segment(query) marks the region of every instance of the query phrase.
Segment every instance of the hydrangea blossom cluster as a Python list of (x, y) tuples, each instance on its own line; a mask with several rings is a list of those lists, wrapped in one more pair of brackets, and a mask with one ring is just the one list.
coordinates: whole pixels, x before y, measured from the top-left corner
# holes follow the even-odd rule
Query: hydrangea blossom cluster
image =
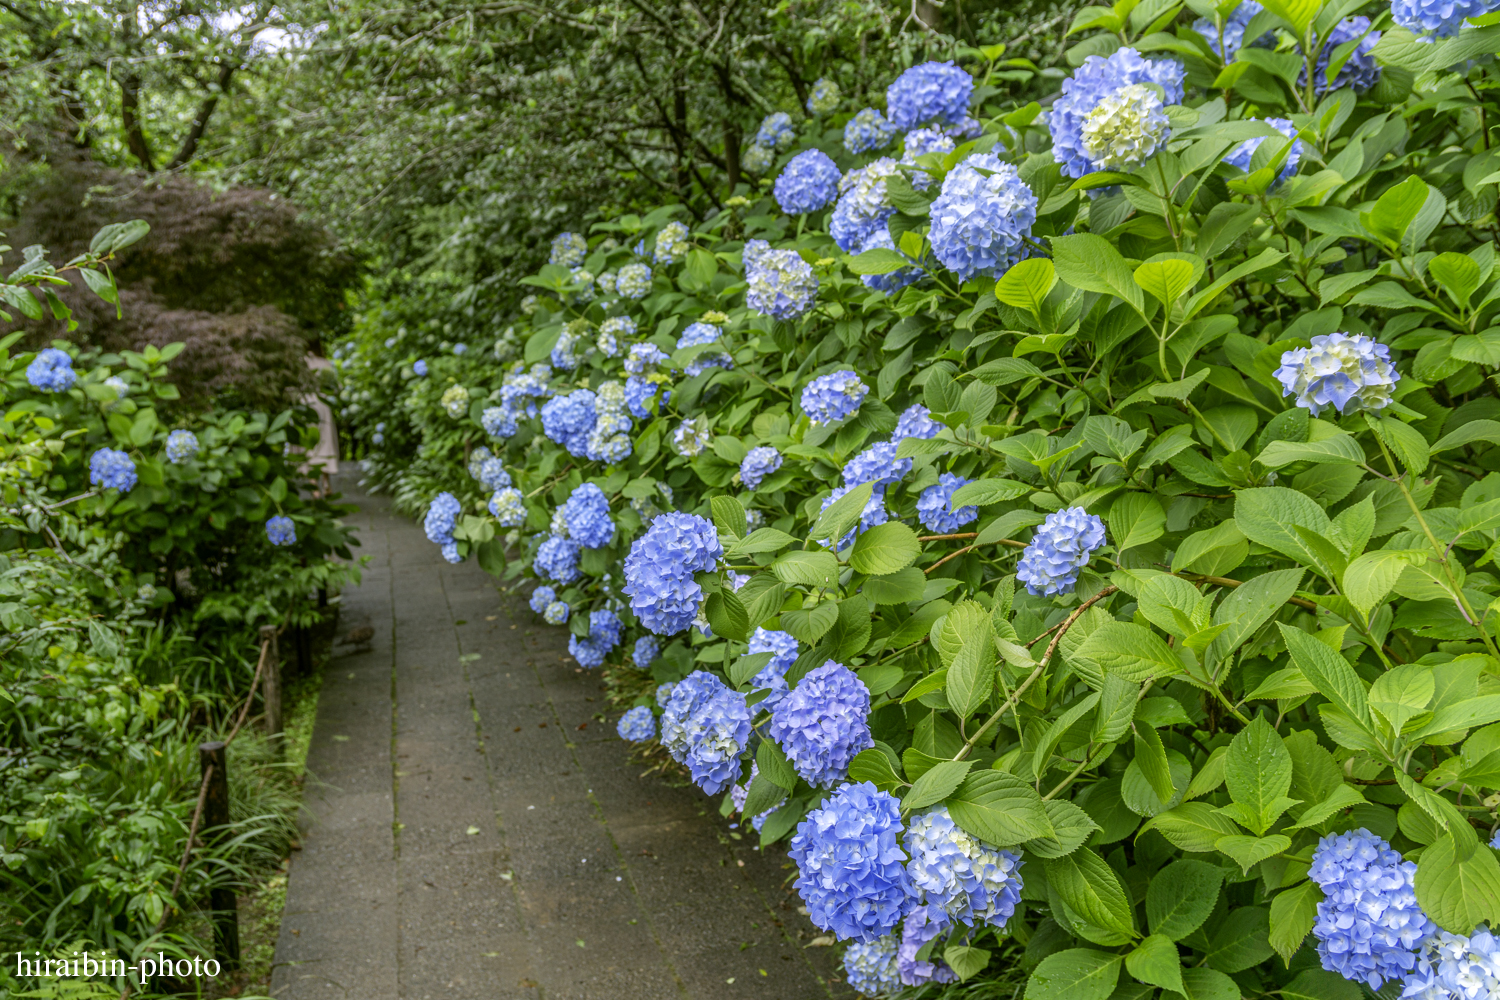
[(645, 263), (633, 262), (622, 266), (619, 270), (615, 286), (620, 297), (636, 300), (643, 298), (650, 291), (652, 279), (651, 269)]
[(1019, 855), (981, 842), (955, 824), (946, 806), (940, 805), (912, 818), (903, 842), (910, 857), (908, 871), (920, 902), (938, 909), (945, 919), (973, 927), (985, 924), (1002, 928), (1018, 906), (1022, 885)]
[(523, 363), (519, 362), (503, 377), (501, 388), (501, 406), (516, 418), (523, 414), (529, 418), (534, 418), (538, 411), (536, 400), (550, 395), (549, 383), (552, 376), (551, 366), (539, 363), (526, 370)]
[(1312, 930), (1323, 967), (1378, 991), (1386, 980), (1398, 979), (1416, 968), (1418, 950), (1439, 930), (1418, 905), (1413, 887), (1416, 865), (1406, 861), (1383, 840), (1363, 828), (1322, 838), (1313, 854), (1309, 878), (1320, 886), (1325, 898), (1317, 904), (1317, 918)]
[(627, 400), (624, 387), (620, 382), (612, 380), (603, 383), (599, 386), (595, 402), (595, 421), (586, 438), (585, 453), (590, 460), (611, 464), (622, 461), (631, 454), (632, 445), (629, 433), (633, 427), (633, 422), (627, 411)]
[(1083, 149), (1096, 169), (1103, 170), (1130, 171), (1147, 161), (1163, 146), (1170, 133), (1169, 122), (1162, 103), (1155, 91), (1143, 84), (1131, 84), (1101, 98), (1084, 121), (1081, 134)]
[(572, 269), (581, 266), (589, 248), (586, 241), (580, 234), (569, 232), (561, 232), (552, 240), (549, 263)]
[(979, 274), (999, 276), (1020, 260), (1025, 252), (1024, 240), (1036, 218), (1037, 198), (1021, 179), (1015, 167), (990, 154), (976, 154), (965, 159), (946, 175), (938, 198), (932, 203), (930, 239), (935, 256), (964, 282)]
[(282, 515), (276, 515), (269, 518), (265, 523), (264, 528), (268, 539), (272, 545), (281, 546), (289, 546), (295, 543), (296, 539), (295, 524), (289, 517)]
[(897, 969), (897, 934), (890, 933), (868, 943), (856, 942), (850, 944), (844, 954), (843, 963), (848, 985), (862, 995), (876, 997), (894, 993), (900, 990), (902, 985)]
[[(675, 343), (678, 350), (699, 346), (720, 343), (723, 335), (719, 327), (710, 323), (698, 321), (688, 325)], [(706, 351), (698, 354), (686, 365), (685, 374), (689, 377), (696, 376), (711, 367), (730, 369), (734, 367), (732, 358), (724, 351)]]
[[(836, 548), (841, 551), (852, 545), (857, 535), (877, 525), (886, 523), (889, 519), (889, 512), (885, 506), (882, 493), (876, 489), (864, 507), (859, 524), (838, 541)], [(846, 486), (838, 486), (822, 502), (820, 510), (825, 510), (835, 501), (847, 494), (852, 487)], [(830, 540), (818, 539), (826, 545)]]
[(453, 419), (458, 419), (466, 415), (468, 409), (469, 393), (465, 387), (454, 385), (445, 390), (440, 399), (440, 404), (449, 417)]
[(671, 438), (674, 449), (680, 454), (689, 458), (695, 457), (703, 452), (708, 446), (711, 440), (706, 420), (701, 416), (690, 421), (684, 420), (674, 431)]
[(595, 393), (587, 389), (577, 389), (567, 395), (554, 397), (541, 407), (542, 431), (550, 439), (566, 448), (571, 455), (581, 458), (587, 456), (589, 435), (596, 421), (595, 402)]
[(660, 743), (679, 764), (685, 763), (690, 750), (692, 734), (690, 730), (692, 721), (706, 703), (726, 687), (717, 676), (698, 669), (673, 685), (662, 685), (667, 689), (665, 701), (662, 700), (662, 689), (658, 689), (658, 702), (663, 708), (660, 733)]
[[(645, 378), (638, 376), (630, 376), (625, 383), (624, 393), (627, 409), (635, 418), (645, 420), (653, 416), (653, 411), (647, 404), (651, 401), (661, 386), (661, 382), (654, 378)], [(665, 405), (666, 401), (670, 396), (670, 392), (664, 392), (661, 405)]]
[(790, 115), (785, 112), (774, 112), (763, 119), (753, 140), (756, 144), (772, 150), (780, 151), (791, 148), (796, 142), (797, 134)]
[[(1161, 104), (1177, 104), (1182, 100), (1184, 72), (1182, 65), (1172, 60), (1153, 61), (1143, 58), (1137, 50), (1127, 47), (1118, 50), (1107, 58), (1090, 55), (1075, 73), (1061, 84), (1061, 96), (1055, 101), (1047, 120), (1053, 141), (1053, 154), (1066, 176), (1076, 178), (1100, 169), (1086, 142), (1085, 127), (1102, 102), (1127, 87), (1154, 84), (1162, 88), (1166, 100), (1152, 97)], [(1134, 140), (1123, 117), (1119, 119), (1122, 132), (1104, 129), (1102, 117), (1094, 130), (1096, 151), (1107, 147), (1099, 144), (1105, 136), (1122, 148)], [(1119, 109), (1120, 102), (1116, 100), (1109, 105), (1106, 116), (1128, 113), (1129, 108)], [(1157, 133), (1152, 129), (1152, 141), (1157, 144), (1165, 143), (1170, 130)]]
[(648, 706), (636, 706), (625, 713), (618, 722), (617, 733), (621, 738), (631, 742), (644, 742), (654, 737), (656, 730), (655, 717)]
[(977, 520), (978, 515), (977, 507), (968, 504), (952, 510), (951, 503), (954, 492), (971, 481), (952, 473), (942, 473), (938, 482), (924, 489), (920, 495), (916, 507), (917, 515), (920, 523), (934, 533), (943, 534), (956, 532), (963, 526)]
[(657, 264), (670, 264), (680, 262), (687, 252), (689, 231), (686, 225), (677, 221), (667, 223), (658, 233), (655, 242), (653, 258)]
[[(1240, 4), (1227, 16), (1222, 32), (1222, 46), (1219, 30), (1212, 20), (1201, 18), (1195, 21), (1192, 27), (1203, 37), (1226, 64), (1235, 61), (1238, 52), (1247, 42), (1244, 37), (1247, 28), (1252, 18), (1263, 11), (1262, 5), (1254, 0), (1241, 0)], [(1268, 36), (1264, 35), (1259, 39), (1251, 39), (1248, 44), (1263, 44)]]
[(1417, 969), (1407, 976), (1399, 1000), (1492, 1000), (1500, 995), (1500, 940), (1483, 924), (1467, 937), (1441, 930), (1430, 945), (1430, 951), (1419, 958)]
[(928, 61), (907, 69), (887, 87), (887, 105), (890, 122), (898, 129), (906, 131), (927, 123), (956, 124), (966, 117), (974, 85), (971, 75), (951, 62)]
[(920, 404), (913, 404), (903, 411), (898, 418), (897, 425), (890, 440), (897, 442), (906, 438), (933, 439), (940, 433), (941, 426), (930, 418), (930, 409)]
[(838, 195), (838, 187), (842, 175), (834, 161), (821, 150), (811, 149), (800, 153), (791, 160), (777, 177), (773, 189), (774, 196), (781, 210), (791, 216), (819, 210), (833, 203)]
[(660, 648), (659, 642), (653, 635), (643, 635), (637, 639), (632, 651), (632, 661), (638, 669), (646, 670), (659, 654)]
[(829, 659), (821, 666), (809, 672), (773, 709), (769, 731), (800, 776), (815, 787), (832, 787), (846, 778), (849, 764), (858, 753), (874, 745), (868, 723), (871, 702), (868, 689), (849, 668)]
[(918, 957), (922, 948), (943, 932), (949, 925), (944, 912), (934, 905), (916, 905), (911, 908), (903, 923), (897, 955), (897, 971), (902, 984), (906, 986), (918, 986), (929, 982), (948, 983), (956, 980), (956, 975), (944, 960), (935, 956), (924, 961)]
[(502, 527), (518, 527), (524, 523), (526, 514), (523, 497), (519, 490), (512, 487), (508, 487), (496, 491), (488, 502), (488, 509)]
[(606, 270), (596, 277), (596, 285), (602, 295), (609, 297), (617, 294), (617, 286), (618, 276), (617, 272), (610, 270)]
[(118, 401), (127, 397), (130, 391), (130, 386), (124, 379), (119, 376), (110, 376), (104, 380), (104, 384), (109, 386), (117, 392), (117, 398), (115, 402), (107, 404), (107, 408), (112, 409), (117, 405)]
[(813, 923), (843, 939), (870, 944), (890, 933), (902, 922), (911, 888), (900, 843), (901, 825), (898, 800), (868, 782), (846, 784), (800, 823), (787, 851), (800, 871), (795, 885)]
[[(918, 157), (930, 153), (950, 153), (957, 147), (953, 138), (937, 128), (922, 128), (907, 133), (904, 139), (904, 152), (899, 163), (906, 166), (916, 166)], [(931, 185), (932, 178), (926, 171), (918, 169), (910, 175), (913, 189), (924, 190)]]
[[(1303, 152), (1303, 142), (1296, 138), (1297, 131), (1290, 119), (1278, 118), (1262, 119), (1267, 124), (1273, 127), (1285, 137), (1293, 140), (1283, 165), (1274, 183), (1279, 185), (1295, 174)], [(1267, 137), (1255, 137), (1241, 143), (1224, 157), (1224, 162), (1249, 172), (1253, 155)]]
[(687, 722), (687, 750), (684, 761), (694, 782), (709, 795), (720, 794), (734, 784), (740, 773), (740, 759), (749, 741), (751, 712), (744, 694), (722, 685), (701, 706)]
[(179, 429), (173, 431), (168, 435), (165, 445), (165, 451), (167, 459), (174, 464), (178, 464), (191, 458), (200, 451), (200, 443), (193, 432)]
[(606, 547), (614, 540), (616, 527), (609, 513), (608, 500), (599, 486), (591, 482), (585, 482), (574, 488), (561, 509), (568, 536), (586, 547), (596, 549)]
[[(790, 321), (800, 318), (812, 309), (820, 284), (809, 264), (793, 249), (771, 249), (765, 240), (750, 240), (746, 247), (745, 260), (748, 285), (746, 304), (752, 310), (779, 320)], [(750, 244), (758, 244), (753, 250)]]
[(1273, 374), (1284, 386), (1283, 396), (1295, 396), (1297, 405), (1318, 416), (1324, 406), (1331, 406), (1341, 414), (1382, 409), (1392, 401), (1392, 389), (1401, 377), (1390, 361), (1389, 348), (1366, 335), (1337, 332), (1312, 338), (1310, 346), (1283, 352), (1280, 366)]
[(1428, 42), (1456, 35), (1462, 28), (1466, 19), (1480, 17), (1500, 9), (1500, 3), (1495, 0), (1392, 0), (1391, 9), (1393, 21), (1418, 36), (1418, 40)]
[(426, 361), (421, 358), (413, 362), (413, 371), (416, 376), (425, 378), (428, 374), (428, 366)]
[(610, 358), (619, 354), (619, 341), (636, 335), (637, 327), (635, 320), (628, 316), (618, 316), (607, 319), (601, 324), (597, 344), (598, 350)]
[(125, 451), (105, 447), (97, 450), (90, 456), (90, 484), (103, 489), (115, 489), (122, 493), (130, 491), (137, 482), (137, 472), (133, 461)]
[(571, 606), (560, 600), (553, 600), (547, 605), (542, 614), (545, 622), (554, 626), (565, 624), (570, 616)]
[(569, 641), (569, 651), (583, 668), (593, 669), (602, 665), (609, 652), (619, 645), (624, 625), (613, 611), (606, 609), (596, 609), (589, 614), (589, 634), (585, 637), (571, 635)]
[(77, 376), (72, 366), (72, 358), (64, 351), (54, 348), (45, 348), (37, 353), (35, 357), (27, 366), (26, 375), (29, 384), (35, 388), (47, 392), (61, 392), (70, 388), (75, 384)]
[(798, 641), (789, 633), (757, 627), (748, 644), (748, 654), (767, 652), (773, 654), (770, 660), (750, 681), (751, 690), (768, 689), (772, 692), (762, 704), (768, 709), (774, 709), (789, 689), (784, 676), (798, 657)]
[(577, 580), (581, 575), (577, 565), (580, 553), (581, 546), (573, 540), (551, 534), (539, 547), (533, 561), (533, 570), (540, 577), (553, 580), (562, 584), (568, 584)]
[(659, 367), (669, 362), (669, 356), (654, 344), (647, 342), (632, 345), (624, 361), (624, 368), (627, 373), (633, 375), (651, 374)]
[(565, 371), (570, 371), (576, 368), (579, 362), (578, 345), (589, 325), (587, 321), (575, 320), (564, 325), (550, 353), (549, 360), (554, 368)]
[(740, 466), (740, 478), (746, 489), (755, 490), (765, 478), (780, 468), (783, 461), (781, 454), (772, 446), (760, 446), (750, 450), (742, 460)]
[(556, 591), (552, 586), (542, 585), (535, 588), (529, 598), (529, 606), (533, 612), (540, 614), (544, 613), (548, 606), (556, 600)]
[(444, 556), (451, 564), (460, 561), (457, 551), (457, 546), (453, 534), (458, 516), (462, 508), (460, 502), (450, 493), (445, 491), (438, 494), (430, 503), (424, 518), (424, 530), (429, 540), (441, 547)]
[(1076, 583), (1079, 571), (1087, 565), (1092, 553), (1105, 542), (1105, 525), (1098, 516), (1089, 514), (1080, 506), (1052, 512), (1037, 529), (1018, 562), (1017, 577), (1032, 595), (1052, 597), (1072, 589)]
[(899, 173), (897, 161), (887, 157), (882, 157), (861, 168), (852, 170), (839, 181), (841, 194), (830, 221), (830, 235), (844, 252), (856, 253), (872, 231), (884, 227), (894, 210), (885, 187), (885, 178)]
[(814, 425), (832, 423), (854, 416), (869, 389), (852, 370), (841, 370), (814, 378), (804, 389), (800, 398), (800, 406)]
[[(1320, 54), (1314, 69), (1313, 83), (1315, 92), (1320, 95), (1348, 87), (1360, 92), (1368, 90), (1378, 82), (1381, 76), (1381, 69), (1372, 52), (1383, 34), (1379, 31), (1371, 31), (1371, 19), (1362, 15), (1343, 19), (1333, 29)], [(1357, 40), (1357, 44), (1331, 82), (1327, 79), (1331, 58), (1335, 49), (1344, 44)], [(1299, 77), (1299, 87), (1306, 84), (1306, 69)]]
[(745, 171), (752, 174), (764, 174), (773, 166), (775, 159), (775, 154), (773, 150), (757, 143), (752, 143), (745, 146), (741, 153), (740, 164)]
[(665, 682), (658, 687), (655, 696), (658, 707), (665, 708), (669, 701), (672, 692), (676, 686), (675, 682)]
[(517, 421), (515, 413), (503, 406), (493, 406), (483, 409), (481, 416), (481, 425), (488, 436), (500, 439), (504, 439), (514, 435), (517, 429)]
[(809, 95), (806, 101), (806, 107), (809, 113), (816, 115), (825, 115), (837, 109), (841, 96), (839, 88), (835, 82), (825, 78), (819, 78), (809, 90)]
[(845, 127), (844, 134), (844, 146), (849, 153), (857, 155), (888, 146), (899, 130), (874, 108), (865, 108), (852, 117)]
[(896, 459), (897, 446), (896, 442), (879, 442), (851, 458), (843, 470), (844, 485), (851, 488), (867, 482), (874, 484), (876, 494), (882, 494), (886, 486), (898, 483), (911, 469), (914, 461), (910, 458)]
[[(861, 276), (862, 282), (867, 286), (889, 295), (919, 280), (925, 275), (925, 271), (918, 266), (898, 268), (894, 271), (883, 274)], [(868, 231), (854, 252), (859, 253), (872, 249), (881, 248), (898, 252), (887, 226), (878, 225)]]
[(655, 518), (646, 533), (633, 542), (624, 563), (625, 584), (622, 591), (631, 598), (631, 609), (647, 629), (660, 635), (672, 635), (692, 626), (704, 594), (692, 574), (713, 570), (724, 555), (713, 524), (701, 517), (673, 511)]

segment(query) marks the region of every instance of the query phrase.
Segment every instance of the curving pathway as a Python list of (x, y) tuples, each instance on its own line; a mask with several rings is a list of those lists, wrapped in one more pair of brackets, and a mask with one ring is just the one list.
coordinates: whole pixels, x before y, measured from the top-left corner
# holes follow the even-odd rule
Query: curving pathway
[(389, 500), (362, 494), (344, 477), (345, 494), (359, 505), (360, 553), (372, 557), (361, 585), (344, 593), (340, 630), (347, 636), (369, 626), (374, 636), (361, 648), (338, 647), (325, 675), (308, 763), (308, 827), (293, 861), (271, 988), (280, 1000), (425, 1000), (747, 998), (791, 1000), (848, 995), (833, 957), (799, 909), (784, 852), (756, 852), (695, 788), (672, 788), (629, 763), (597, 675), (580, 670), (567, 654), (564, 631), (543, 626), (522, 602), (497, 594), (493, 580), (472, 564), (448, 566), (417, 525), (389, 511)]

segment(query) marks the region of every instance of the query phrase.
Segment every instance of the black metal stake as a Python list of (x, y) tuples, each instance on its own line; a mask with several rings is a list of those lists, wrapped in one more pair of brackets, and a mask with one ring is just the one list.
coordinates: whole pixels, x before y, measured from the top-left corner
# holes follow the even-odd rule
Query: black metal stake
[[(209, 781), (204, 801), (203, 822), (206, 842), (211, 844), (227, 838), (230, 819), (229, 785), (227, 775), (226, 745), (222, 740), (199, 744), (200, 764)], [(240, 965), (240, 948), (236, 899), (234, 891), (226, 886), (215, 885), (210, 891), (215, 957), (225, 970), (237, 970)]]

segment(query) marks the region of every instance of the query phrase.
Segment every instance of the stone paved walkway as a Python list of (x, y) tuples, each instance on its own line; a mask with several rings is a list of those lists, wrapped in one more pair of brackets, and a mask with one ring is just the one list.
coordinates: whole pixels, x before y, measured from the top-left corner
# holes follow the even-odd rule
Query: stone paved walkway
[(293, 860), (271, 991), (280, 1000), (373, 1000), (758, 998), (786, 1000), (847, 995), (829, 947), (807, 947), (817, 935), (785, 883), (789, 863), (781, 851), (758, 852), (732, 834), (711, 800), (692, 788), (674, 789), (630, 764), (596, 674), (579, 670), (567, 655), (565, 632), (542, 625), (523, 603), (498, 595), (493, 580), (471, 563), (449, 567), (415, 523), (390, 513), (386, 499), (362, 495), (344, 478), (346, 495), (359, 504), (360, 553), (373, 557), (360, 586), (344, 593), (341, 633), (367, 625), (375, 630), (368, 650), (334, 657), (325, 675), (308, 765), (308, 828)]

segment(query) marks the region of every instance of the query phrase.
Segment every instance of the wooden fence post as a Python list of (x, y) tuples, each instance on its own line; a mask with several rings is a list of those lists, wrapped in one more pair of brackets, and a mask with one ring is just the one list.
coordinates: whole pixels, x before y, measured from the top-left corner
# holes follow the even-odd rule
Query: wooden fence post
[(281, 673), (276, 627), (271, 625), (265, 625), (260, 627), (260, 636), (262, 643), (267, 645), (262, 691), (265, 708), (266, 731), (271, 735), (276, 736), (283, 733), (283, 713)]
[[(229, 785), (227, 774), (226, 744), (222, 740), (199, 744), (200, 763), (207, 778), (207, 791), (204, 799), (203, 826), (209, 832), (210, 842), (220, 840), (227, 836), (230, 819)], [(215, 957), (226, 971), (238, 969), (240, 965), (240, 949), (236, 897), (231, 887), (215, 885), (210, 891)]]

